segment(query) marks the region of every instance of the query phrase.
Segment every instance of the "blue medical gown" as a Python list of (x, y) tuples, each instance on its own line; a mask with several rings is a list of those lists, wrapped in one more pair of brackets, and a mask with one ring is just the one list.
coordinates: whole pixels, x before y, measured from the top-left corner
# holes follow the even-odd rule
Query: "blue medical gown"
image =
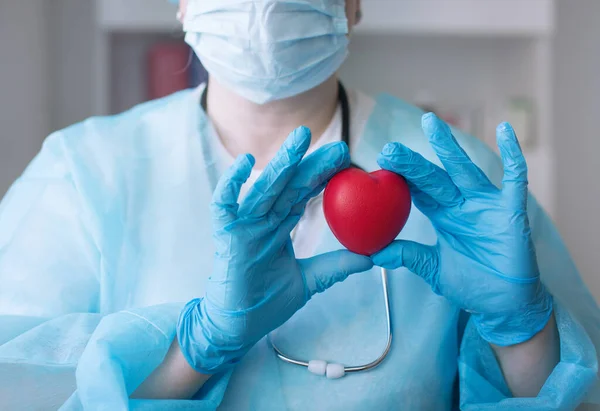
[[(263, 338), (233, 371), (212, 377), (192, 401), (128, 400), (128, 396), (162, 360), (174, 336), (179, 309), (189, 300), (203, 295), (205, 282), (211, 271), (213, 251), (209, 211), (215, 162), (209, 155), (214, 132), (199, 104), (197, 90), (182, 92), (111, 117), (94, 118), (51, 135), (22, 177), (15, 182), (0, 206), (0, 409), (102, 409), (299, 410), (436, 410), (453, 409), (459, 397), (463, 409), (571, 409), (583, 401), (600, 405), (596, 349), (600, 348), (600, 311), (580, 277), (554, 226), (532, 197), (529, 205), (532, 229), (544, 282), (555, 297), (562, 359), (536, 399), (512, 399), (492, 351), (469, 323), (463, 328), (464, 314), (430, 289), (422, 280), (403, 269), (391, 273), (390, 286), (394, 338), (390, 354), (377, 369), (331, 381), (278, 360)], [(379, 355), (386, 342), (384, 303), (378, 269), (354, 276), (315, 298), (272, 336), (282, 350), (298, 359), (323, 359), (352, 365), (371, 361)], [(380, 96), (353, 154), (353, 160), (366, 169), (376, 169), (376, 156), (387, 141), (399, 141), (437, 162), (420, 127), (421, 111), (391, 96)], [(476, 139), (455, 132), (463, 147), (494, 181), (500, 182), (502, 171), (498, 158)], [(415, 207), (401, 237), (433, 245), (436, 234), (427, 219)], [(318, 253), (341, 247), (328, 229), (321, 234)]]

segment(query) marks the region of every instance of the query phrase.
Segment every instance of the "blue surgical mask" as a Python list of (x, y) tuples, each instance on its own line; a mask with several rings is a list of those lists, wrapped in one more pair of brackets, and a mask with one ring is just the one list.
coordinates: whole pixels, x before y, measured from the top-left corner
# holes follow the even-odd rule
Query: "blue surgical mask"
[(261, 104), (294, 96), (314, 88), (332, 76), (340, 68), (348, 53), (348, 22), (346, 17), (344, 0), (192, 0), (188, 3), (184, 23), (186, 41), (195, 51), (207, 71), (218, 81), (238, 94), (256, 103)]

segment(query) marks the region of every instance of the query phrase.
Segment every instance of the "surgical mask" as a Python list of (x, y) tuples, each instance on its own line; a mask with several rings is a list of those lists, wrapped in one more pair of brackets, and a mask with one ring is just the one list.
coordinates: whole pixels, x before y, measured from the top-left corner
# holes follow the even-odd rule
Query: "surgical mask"
[(346, 17), (344, 0), (192, 0), (188, 3), (184, 23), (187, 43), (193, 48), (207, 71), (219, 82), (245, 98), (259, 104), (295, 96), (316, 87), (334, 74), (341, 66), (348, 54), (348, 22)]

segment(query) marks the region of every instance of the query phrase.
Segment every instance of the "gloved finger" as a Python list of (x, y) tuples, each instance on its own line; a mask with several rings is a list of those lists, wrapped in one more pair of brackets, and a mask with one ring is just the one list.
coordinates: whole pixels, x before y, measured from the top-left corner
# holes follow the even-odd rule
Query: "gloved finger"
[(301, 210), (299, 209), (295, 215), (289, 215), (284, 221), (279, 223), (277, 227), (273, 232), (272, 239), (275, 244), (282, 244), (287, 241), (291, 239), (291, 233), (296, 226), (299, 222), (304, 212), (304, 206)]
[(430, 143), (446, 170), (452, 180), (463, 194), (473, 191), (478, 191), (493, 186), (483, 171), (476, 165), (472, 161), (455, 139), (449, 126), (438, 118), (435, 114), (430, 113), (423, 116), (422, 121), (422, 126), (424, 133), (428, 136)]
[(356, 254), (346, 250), (340, 250), (320, 255), (307, 259), (298, 260), (306, 280), (306, 285), (311, 296), (317, 293), (321, 293), (337, 283), (345, 280), (352, 274), (367, 271), (373, 267), (373, 263), (370, 258)]
[(305, 204), (315, 195), (321, 192), (324, 185), (336, 174), (350, 165), (350, 157), (348, 147), (343, 141), (326, 145), (317, 150), (302, 161), (297, 168), (295, 173), (277, 200), (272, 209), (273, 212), (282, 219), (286, 218), (292, 209), (299, 204)]
[(503, 187), (503, 192), (519, 203), (515, 205), (523, 205), (527, 198), (528, 172), (527, 165), (514, 130), (510, 124), (506, 123), (501, 123), (496, 130), (497, 136), (497, 142), (501, 155), (504, 168)]
[[(274, 234), (273, 240), (278, 244), (280, 244), (290, 239), (292, 231), (296, 227), (305, 211), (307, 204), (306, 202), (302, 202), (295, 205), (291, 210), (287, 217), (282, 222), (278, 216), (275, 217), (273, 213), (269, 215), (269, 220), (276, 219), (276, 221), (268, 221), (273, 226)], [(324, 187), (321, 187), (319, 191), (315, 195), (322, 191)]]
[(437, 283), (439, 268), (439, 256), (436, 247), (425, 245), (410, 241), (401, 240), (397, 240), (381, 251), (371, 257), (374, 265), (388, 269), (395, 269), (404, 267), (415, 274), (421, 277), (435, 290)]
[(428, 195), (440, 204), (446, 206), (453, 206), (463, 201), (462, 195), (448, 175), (444, 170), (427, 160), (419, 154), (411, 150), (407, 147), (399, 143), (387, 143), (378, 158), (378, 163), (381, 168), (397, 173), (402, 176), (412, 185)]
[[(292, 232), (297, 225), (301, 219), (305, 211), (307, 206), (307, 202), (303, 202), (295, 205), (291, 210), (287, 217), (281, 222), (279, 217), (272, 217), (277, 219), (277, 221), (272, 222), (275, 235), (275, 239), (279, 244), (284, 241), (290, 239)], [(315, 196), (316, 195), (325, 188), (323, 186), (322, 188), (315, 190)]]
[(440, 204), (436, 201), (430, 196), (414, 186), (410, 182), (408, 183), (411, 193), (412, 201), (417, 208), (422, 212), (426, 214), (430, 212), (439, 208)]
[(238, 156), (232, 165), (225, 172), (218, 182), (212, 197), (211, 208), (214, 220), (217, 226), (224, 226), (237, 218), (238, 200), (242, 185), (246, 182), (250, 175), (255, 162), (253, 155), (248, 154)]
[(290, 134), (276, 155), (269, 163), (256, 182), (250, 189), (247, 195), (240, 205), (240, 214), (242, 214), (256, 218), (265, 216), (270, 210), (290, 180), (294, 175), (299, 164), (309, 148), (311, 140), (311, 133), (309, 129), (305, 127), (299, 127)]
[[(288, 215), (288, 217), (302, 216), (306, 208), (308, 203), (307, 201), (303, 201), (298, 203), (293, 206)], [(311, 199), (317, 196), (326, 188), (327, 181), (320, 186), (315, 189), (306, 196)]]
[(295, 204), (291, 209), (284, 221), (278, 226), (278, 230), (289, 235), (298, 223), (305, 211), (307, 206), (309, 200), (319, 195), (325, 188), (328, 182), (329, 181), (324, 181), (321, 185), (317, 187), (310, 193), (306, 197), (308, 201), (302, 201)]

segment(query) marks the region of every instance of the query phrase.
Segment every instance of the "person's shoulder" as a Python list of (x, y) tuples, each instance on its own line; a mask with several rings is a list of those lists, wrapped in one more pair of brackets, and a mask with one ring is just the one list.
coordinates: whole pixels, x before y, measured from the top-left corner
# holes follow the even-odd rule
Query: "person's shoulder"
[[(426, 113), (422, 109), (406, 101), (388, 94), (383, 94), (376, 97), (376, 104), (365, 130), (366, 140), (371, 144), (381, 149), (384, 145), (390, 142), (399, 142), (419, 153), (432, 162), (441, 165), (421, 127), (422, 116)], [(453, 134), (459, 144), (477, 165), (493, 179), (496, 180), (496, 176), (501, 169), (501, 163), (497, 154), (483, 141), (455, 127), (451, 126)]]
[[(388, 94), (380, 94), (375, 99), (376, 103), (368, 124), (372, 130), (372, 138), (379, 140), (384, 144), (390, 142), (400, 142), (412, 149), (419, 152), (423, 146), (429, 146), (428, 141), (422, 130), (421, 122), (423, 115), (427, 113), (420, 108), (404, 100)], [(453, 133), (460, 144), (464, 147), (476, 151), (482, 148), (483, 143), (479, 140), (452, 126)], [(387, 130), (387, 132), (377, 132), (380, 130)]]
[(84, 181), (102, 190), (101, 186), (109, 186), (133, 184), (139, 182), (138, 175), (145, 174), (163, 159), (162, 166), (178, 161), (176, 156), (170, 155), (176, 150), (185, 151), (181, 146), (197, 135), (197, 116), (198, 104), (194, 104), (196, 90), (186, 90), (164, 98), (140, 104), (123, 113), (111, 116), (93, 117), (51, 134), (44, 142), (40, 152), (27, 168), (23, 176), (27, 178), (57, 178)]
[(182, 131), (189, 126), (189, 117), (197, 107), (190, 102), (196, 92), (195, 90), (185, 90), (163, 98), (140, 104), (122, 113), (114, 115), (92, 117), (54, 133), (47, 139), (46, 144), (51, 145), (60, 144), (66, 155), (83, 158), (104, 156), (113, 157), (146, 157), (161, 153), (178, 143), (178, 140), (189, 134)]

